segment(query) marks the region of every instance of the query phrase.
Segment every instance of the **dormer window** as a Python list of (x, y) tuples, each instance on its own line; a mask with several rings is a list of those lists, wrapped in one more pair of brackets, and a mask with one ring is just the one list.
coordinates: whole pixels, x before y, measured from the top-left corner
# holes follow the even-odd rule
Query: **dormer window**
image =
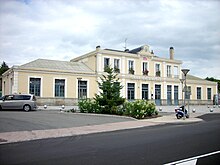
[(149, 52), (149, 46), (148, 45), (144, 45), (142, 49), (143, 49), (144, 52)]

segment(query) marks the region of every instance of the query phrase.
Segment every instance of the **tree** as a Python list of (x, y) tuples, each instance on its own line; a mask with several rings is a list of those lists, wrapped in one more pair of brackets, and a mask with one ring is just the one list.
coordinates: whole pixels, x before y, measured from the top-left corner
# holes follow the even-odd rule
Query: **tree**
[(0, 76), (6, 71), (10, 68), (8, 66), (3, 60), (3, 63), (1, 65), (0, 72)]
[(210, 77), (206, 77), (206, 80), (210, 81), (217, 82), (218, 86), (218, 93), (220, 93), (220, 80), (216, 79), (212, 77), (208, 78)]
[(101, 113), (113, 114), (117, 113), (117, 106), (122, 105), (125, 101), (125, 99), (120, 96), (120, 90), (124, 87), (120, 85), (119, 78), (117, 78), (118, 74), (114, 72), (114, 69), (109, 67), (105, 68), (105, 70), (106, 74), (102, 75), (102, 77), (100, 77), (101, 81), (99, 82), (97, 82), (100, 90), (100, 94), (98, 96), (96, 93), (95, 98), (95, 99), (99, 105), (103, 107), (101, 111)]

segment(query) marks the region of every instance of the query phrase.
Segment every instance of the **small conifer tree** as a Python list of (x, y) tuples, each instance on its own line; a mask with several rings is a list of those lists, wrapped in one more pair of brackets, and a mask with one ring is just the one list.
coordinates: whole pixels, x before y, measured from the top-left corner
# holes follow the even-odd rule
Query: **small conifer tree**
[(95, 99), (100, 106), (102, 107), (101, 112), (101, 113), (112, 114), (117, 114), (117, 106), (122, 105), (125, 101), (125, 99), (120, 96), (120, 91), (123, 87), (121, 85), (119, 81), (118, 74), (114, 72), (114, 69), (106, 66), (105, 71), (108, 74), (103, 74), (101, 78), (100, 76), (101, 81), (99, 82), (98, 80), (98, 85), (100, 90), (100, 94), (98, 96), (96, 93)]

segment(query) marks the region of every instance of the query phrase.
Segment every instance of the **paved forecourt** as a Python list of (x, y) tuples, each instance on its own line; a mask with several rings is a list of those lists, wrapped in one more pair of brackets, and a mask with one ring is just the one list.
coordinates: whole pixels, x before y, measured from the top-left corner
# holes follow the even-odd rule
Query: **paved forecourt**
[[(204, 114), (213, 113), (220, 113), (220, 108), (216, 107), (213, 111), (210, 111), (210, 107), (206, 106), (199, 106), (195, 107), (196, 109), (195, 113), (190, 112), (190, 118), (183, 120), (184, 119), (177, 120), (174, 112), (175, 106), (165, 106), (163, 107), (157, 107), (159, 113), (164, 115), (161, 117), (151, 119), (137, 120), (129, 118), (117, 116), (108, 115), (94, 114), (85, 114), (73, 113), (76, 115), (84, 115), (96, 117), (104, 116), (106, 121), (109, 121), (105, 123), (93, 123), (91, 126), (90, 124), (70, 127), (66, 128), (62, 128), (37, 130), (26, 130), (22, 131), (4, 132), (0, 133), (0, 144), (17, 142), (41, 139), (60, 137), (80, 135), (95, 133), (114, 131), (121, 130), (137, 128), (141, 128), (142, 127), (160, 125), (168, 123), (182, 123), (182, 124), (186, 123), (199, 122), (203, 120), (197, 117)], [(53, 110), (57, 113), (65, 114), (66, 112), (59, 111), (59, 107), (54, 107), (54, 109), (49, 109), (41, 111), (48, 111)], [(106, 119), (114, 117), (123, 120), (110, 121)], [(64, 108), (67, 109), (67, 107)]]
[(129, 129), (139, 128), (143, 127), (150, 126), (162, 125), (168, 123), (184, 123), (199, 122), (203, 120), (201, 119), (192, 117), (188, 119), (184, 120), (183, 119), (179, 120), (176, 119), (175, 115), (171, 114), (173, 115), (167, 115), (160, 117), (151, 119), (137, 120), (119, 122), (93, 125), (82, 126), (78, 127), (64, 128), (53, 129), (41, 130), (23, 131), (7, 132), (0, 133), (0, 144), (17, 142), (41, 139), (52, 138), (69, 136), (84, 135), (86, 134), (97, 133), (115, 131)]

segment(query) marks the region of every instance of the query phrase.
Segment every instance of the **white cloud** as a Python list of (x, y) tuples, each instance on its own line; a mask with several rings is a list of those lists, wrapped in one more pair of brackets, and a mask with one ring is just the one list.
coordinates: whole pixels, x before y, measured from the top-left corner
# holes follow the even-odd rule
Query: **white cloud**
[(188, 0), (184, 1), (180, 0), (135, 0), (108, 0), (104, 1), (98, 0), (46, 0), (10, 0), (8, 1), (0, 0), (0, 54), (1, 60), (11, 65), (23, 64), (37, 58), (45, 58), (63, 60), (68, 60), (88, 52), (94, 50), (96, 45), (101, 45), (102, 48), (123, 49), (125, 38), (128, 38), (127, 43), (127, 47), (131, 49), (148, 43), (157, 55), (163, 57), (168, 57), (169, 46), (173, 46), (175, 50), (175, 58), (183, 60), (183, 66), (191, 68), (191, 74), (202, 77), (213, 76), (220, 79), (220, 69), (218, 68), (220, 49), (220, 1), (211, 0), (193, 1)]

